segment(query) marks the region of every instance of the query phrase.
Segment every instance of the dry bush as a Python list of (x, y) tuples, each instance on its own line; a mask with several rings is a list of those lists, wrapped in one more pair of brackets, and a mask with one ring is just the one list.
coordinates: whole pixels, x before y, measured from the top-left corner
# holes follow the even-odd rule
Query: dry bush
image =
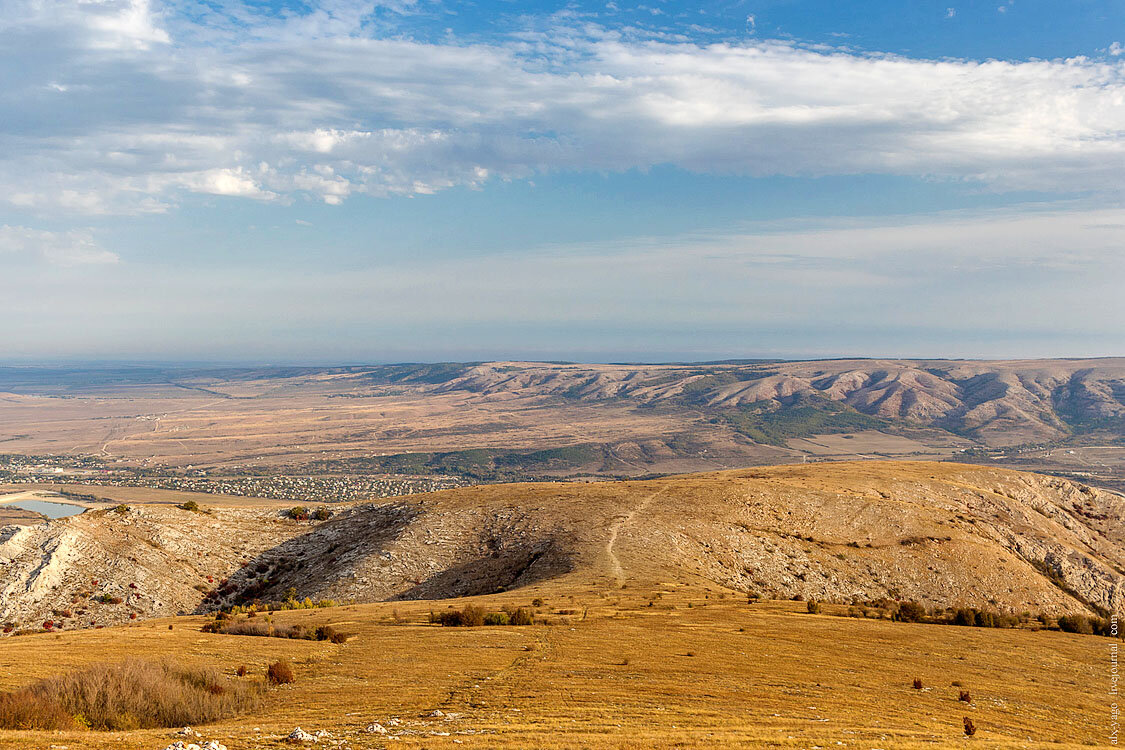
[(10, 693), (0, 694), (0, 729), (67, 729), (128, 730), (204, 724), (245, 712), (258, 706), (262, 685), (230, 682), (214, 669), (187, 669), (168, 663), (156, 663), (133, 659), (120, 664), (99, 665), (46, 680)]
[(966, 736), (971, 736), (975, 734), (976, 730), (973, 722), (971, 718), (966, 716), (963, 719), (964, 732)]
[(970, 691), (966, 690), (959, 690), (959, 701), (969, 703), (972, 701), (971, 695)]
[(291, 663), (287, 660), (282, 659), (269, 665), (267, 672), (267, 678), (271, 684), (279, 685), (291, 683), (295, 681), (295, 672)]
[(516, 626), (525, 626), (532, 625), (534, 621), (532, 613), (524, 607), (520, 607), (512, 611), (508, 612), (509, 618), (509, 624)]
[(21, 730), (28, 729), (63, 730), (77, 728), (73, 715), (56, 702), (42, 697), (27, 688), (15, 692), (0, 694), (0, 728)]
[(916, 623), (923, 622), (926, 617), (926, 610), (924, 606), (918, 602), (914, 601), (905, 601), (900, 604), (898, 609), (894, 615), (894, 619), (901, 622), (912, 622)]
[(276, 626), (265, 622), (245, 620), (232, 621), (217, 619), (204, 625), (203, 632), (231, 635), (243, 635), (265, 637), (274, 637), (298, 640), (329, 641), (338, 644), (346, 642), (350, 635), (336, 630), (332, 626), (325, 625), (309, 628), (302, 625)]
[(238, 677), (244, 677), (248, 674), (248, 669), (246, 665), (241, 665), (237, 668), (236, 673)]
[(530, 610), (524, 607), (514, 608), (506, 607), (502, 612), (487, 612), (483, 609), (472, 605), (466, 605), (462, 610), (452, 609), (436, 613), (431, 611), (429, 621), (434, 624), (439, 624), (446, 627), (472, 627), (484, 625), (499, 626), (511, 625), (522, 626), (533, 624), (534, 618)]
[(431, 613), (430, 619), (432, 623), (439, 624), (446, 627), (471, 627), (485, 625), (485, 613), (483, 609), (472, 605), (466, 605), (462, 610), (452, 609), (438, 613)]
[(1057, 619), (1059, 629), (1065, 632), (1083, 634), (1094, 634), (1094, 628), (1089, 618), (1081, 615), (1065, 615)]
[(921, 678), (915, 677), (913, 680), (912, 685), (913, 689), (918, 690), (923, 690), (923, 682)]
[(820, 603), (816, 600), (809, 600), (806, 605), (807, 613), (812, 614), (819, 614), (821, 611), (821, 607)]

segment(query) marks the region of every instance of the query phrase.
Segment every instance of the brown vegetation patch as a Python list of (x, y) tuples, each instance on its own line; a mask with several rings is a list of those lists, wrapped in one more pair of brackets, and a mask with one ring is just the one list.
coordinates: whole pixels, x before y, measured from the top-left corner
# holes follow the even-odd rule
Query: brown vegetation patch
[(0, 728), (21, 729), (69, 730), (85, 728), (114, 731), (204, 724), (251, 710), (258, 705), (262, 689), (260, 683), (232, 682), (213, 669), (180, 667), (170, 663), (155, 663), (132, 658), (124, 663), (98, 665), (41, 681), (33, 685), (0, 695)]

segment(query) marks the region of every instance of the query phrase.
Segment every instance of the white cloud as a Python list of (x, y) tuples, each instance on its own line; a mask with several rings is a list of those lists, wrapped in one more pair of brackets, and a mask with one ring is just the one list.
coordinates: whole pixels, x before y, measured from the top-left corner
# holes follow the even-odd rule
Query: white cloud
[(1057, 191), (1117, 190), (1125, 151), (1125, 65), (1115, 60), (993, 61), (922, 60), (771, 42), (703, 45), (641, 38), (588, 25), (519, 34), (506, 43), (426, 43), (369, 36), (373, 3), (332, 0), (303, 15), (263, 19), (232, 0), (192, 20), (140, 0), (93, 0), (76, 4), (26, 0), (26, 15), (5, 12), (0, 29), (11, 42), (0, 66), (21, 67), (15, 84), (0, 91), (0, 109), (10, 114), (0, 126), (0, 199), (28, 211), (89, 213), (162, 211), (186, 191), (274, 200), (300, 195), (335, 204), (354, 194), (422, 193), (499, 178), (525, 178), (550, 170), (620, 170), (670, 164), (691, 170), (749, 175), (891, 174), (975, 181), (988, 188)]
[(953, 19), (956, 15), (956, 9), (953, 7), (947, 7), (945, 17), (948, 19)]
[(119, 258), (116, 254), (99, 247), (90, 233), (81, 231), (55, 232), (38, 230), (21, 226), (0, 225), (0, 257), (5, 255), (28, 258), (47, 262), (57, 266), (69, 266), (93, 264), (110, 264), (119, 262)]
[(193, 191), (217, 195), (245, 197), (260, 199), (271, 199), (277, 196), (273, 193), (262, 189), (253, 178), (241, 168), (230, 169), (218, 168), (195, 174), (185, 175), (181, 183)]

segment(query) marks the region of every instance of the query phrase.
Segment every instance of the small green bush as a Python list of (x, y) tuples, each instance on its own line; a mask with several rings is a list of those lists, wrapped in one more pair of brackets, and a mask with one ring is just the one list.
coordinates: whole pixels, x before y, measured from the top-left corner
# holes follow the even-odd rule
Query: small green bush
[(331, 511), (325, 506), (319, 506), (313, 513), (312, 517), (318, 521), (325, 521), (330, 519), (331, 515)]
[(484, 615), (484, 624), (491, 626), (504, 626), (510, 624), (510, 619), (508, 614), (504, 612), (492, 612)]
[(189, 500), (177, 506), (179, 508), (186, 511), (195, 512), (200, 512), (201, 508), (197, 502), (193, 500)]
[(296, 506), (289, 509), (286, 513), (286, 516), (294, 520), (301, 521), (307, 520), (311, 517), (308, 508), (303, 506)]
[(815, 600), (809, 600), (806, 605), (807, 613), (812, 614), (819, 614), (821, 611), (821, 606), (819, 602)]

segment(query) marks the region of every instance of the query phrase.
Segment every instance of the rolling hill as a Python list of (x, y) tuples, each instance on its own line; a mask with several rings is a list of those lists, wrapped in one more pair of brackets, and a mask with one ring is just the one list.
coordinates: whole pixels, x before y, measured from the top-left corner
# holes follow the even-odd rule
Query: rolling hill
[(334, 506), (328, 521), (292, 521), (276, 506), (212, 506), (199, 513), (168, 505), (133, 504), (125, 509), (102, 509), (39, 526), (9, 527), (0, 534), (0, 621), (27, 628), (50, 619), (67, 628), (122, 623), (132, 619), (200, 612), (226, 605), (291, 597), (367, 602), (471, 596), (544, 585), (583, 588), (652, 587), (666, 580), (697, 588), (712, 587), (782, 599), (795, 597), (828, 601), (916, 600), (932, 607), (970, 606), (1046, 614), (1124, 612), (1125, 502), (1119, 496), (1061, 479), (964, 465), (917, 462), (840, 463), (728, 471), (637, 482), (486, 485), (382, 502)]
[(1005, 466), (1068, 473), (1120, 490), (1125, 484), (1125, 359), (1003, 361), (844, 360), (645, 365), (591, 365), (513, 362), (325, 368), (162, 369), (134, 368), (90, 372), (47, 368), (0, 368), (0, 446), (0, 477), (19, 478), (21, 470), (44, 457), (73, 476), (115, 473), (130, 480), (165, 473), (215, 476), (248, 475), (398, 475), (451, 477), (468, 483), (595, 476), (636, 477), (816, 460), (883, 458), (998, 461)]

